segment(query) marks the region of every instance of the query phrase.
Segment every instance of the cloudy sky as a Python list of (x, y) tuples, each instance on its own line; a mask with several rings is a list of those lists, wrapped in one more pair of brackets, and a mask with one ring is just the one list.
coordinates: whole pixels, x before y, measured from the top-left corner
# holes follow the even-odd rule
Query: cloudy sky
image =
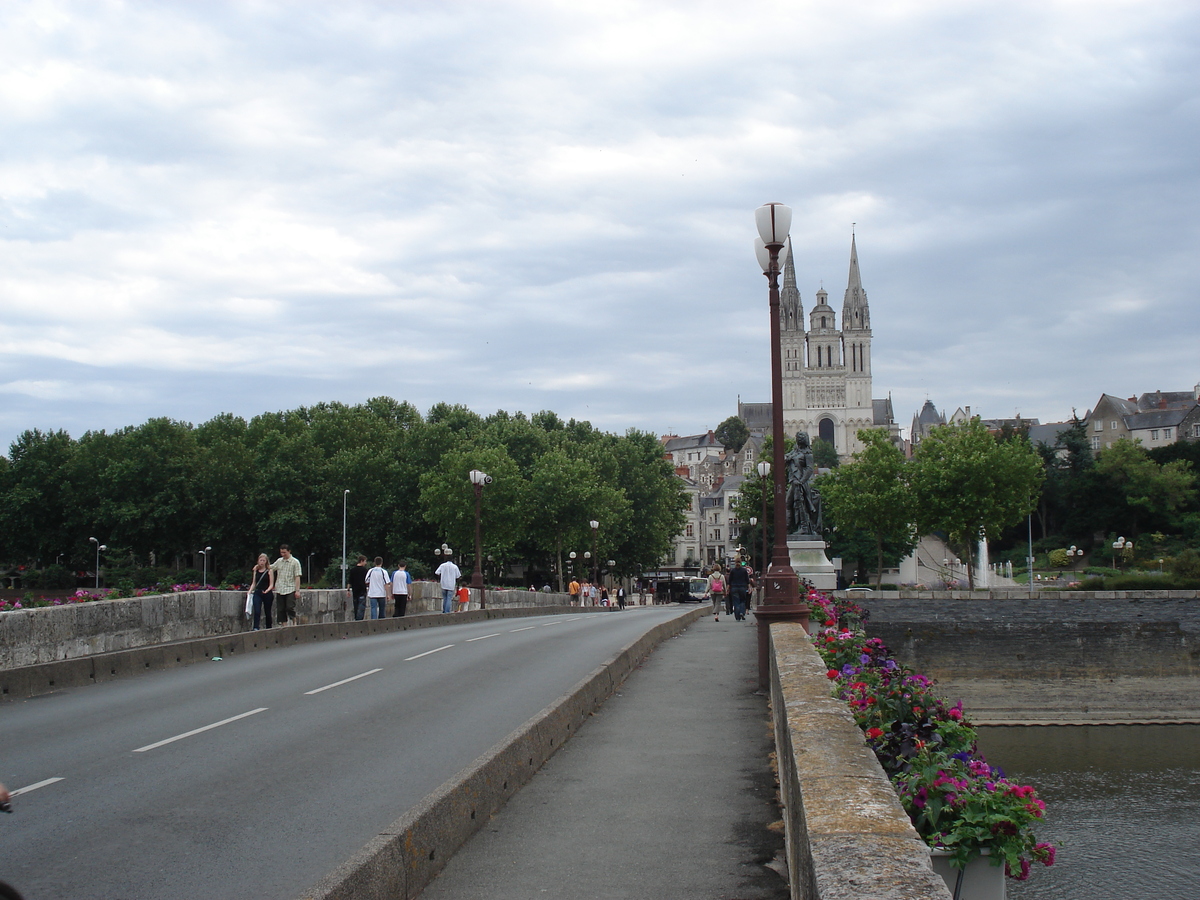
[(735, 411), (737, 399), (769, 400), (767, 290), (752, 253), (754, 207), (773, 199), (791, 204), (799, 284), (806, 311), (822, 284), (840, 311), (853, 222), (872, 314), (875, 397), (890, 395), (905, 427), (922, 403), (1054, 421), (1088, 410), (1100, 394), (1187, 389), (1199, 381), (1200, 3), (1185, 2), (897, 0), (893, 2), (504, 2), (80, 2), (0, 4), (0, 450), (25, 429), (111, 430), (161, 415), (190, 422), (390, 394), (423, 410), (442, 400), (483, 412), (550, 409), (612, 431), (703, 432)]

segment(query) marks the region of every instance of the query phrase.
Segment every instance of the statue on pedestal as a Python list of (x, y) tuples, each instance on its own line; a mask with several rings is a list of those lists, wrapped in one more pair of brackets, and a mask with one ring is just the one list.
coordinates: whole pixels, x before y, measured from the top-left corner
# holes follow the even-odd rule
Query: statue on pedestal
[(805, 432), (797, 432), (795, 442), (795, 447), (785, 455), (785, 465), (788, 485), (786, 494), (787, 526), (789, 536), (808, 536), (814, 539), (822, 539), (822, 519), (821, 498), (812, 480), (817, 471), (809, 435)]

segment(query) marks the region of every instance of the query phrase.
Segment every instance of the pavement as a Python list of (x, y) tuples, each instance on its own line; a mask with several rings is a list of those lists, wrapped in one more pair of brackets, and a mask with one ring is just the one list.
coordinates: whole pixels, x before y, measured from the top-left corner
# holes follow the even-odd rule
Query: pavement
[(757, 687), (756, 627), (752, 616), (742, 623), (722, 614), (720, 621), (704, 617), (679, 635), (661, 644), (518, 794), (461, 849), (420, 896), (424, 900), (527, 900), (538, 897), (595, 900), (654, 897), (658, 900), (783, 900), (788, 897), (780, 816), (769, 756), (774, 750), (767, 698)]

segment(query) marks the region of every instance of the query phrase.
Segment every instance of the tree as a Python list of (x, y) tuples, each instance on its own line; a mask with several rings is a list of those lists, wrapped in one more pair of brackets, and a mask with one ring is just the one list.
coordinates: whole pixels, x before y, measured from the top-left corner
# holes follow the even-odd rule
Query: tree
[(881, 584), (886, 546), (891, 545), (893, 554), (897, 545), (904, 548), (899, 555), (903, 556), (912, 550), (916, 543), (913, 528), (914, 515), (912, 495), (905, 477), (907, 465), (903, 452), (892, 443), (885, 429), (864, 429), (857, 434), (864, 447), (851, 462), (821, 477), (818, 486), (829, 514), (830, 521), (835, 522), (839, 530), (862, 531), (871, 536), (876, 555), (876, 587)]
[(920, 531), (942, 531), (967, 562), (969, 585), (974, 586), (974, 548), (977, 541), (988, 536), (995, 536), (1033, 511), (1044, 476), (1042, 461), (1027, 441), (1018, 438), (998, 443), (978, 417), (960, 425), (935, 427), (927, 438), (919, 443), (909, 470), (916, 523)]
[(730, 416), (719, 425), (713, 434), (727, 451), (735, 453), (740, 451), (751, 435), (745, 422), (737, 416)]
[(1170, 514), (1186, 505), (1194, 496), (1196, 481), (1189, 460), (1180, 458), (1161, 465), (1153, 460), (1139, 443), (1122, 438), (1100, 453), (1095, 464), (1097, 472), (1108, 477), (1123, 496), (1129, 512), (1126, 532), (1135, 538), (1146, 515)]
[(817, 468), (836, 468), (841, 464), (836, 447), (833, 443), (818, 438), (812, 441), (812, 450)]

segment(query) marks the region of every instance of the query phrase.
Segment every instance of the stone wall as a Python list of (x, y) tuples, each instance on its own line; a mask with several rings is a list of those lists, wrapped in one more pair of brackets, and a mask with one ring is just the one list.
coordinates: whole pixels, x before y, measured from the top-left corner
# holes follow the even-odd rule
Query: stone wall
[(898, 660), (931, 677), (942, 679), (1088, 679), (1126, 677), (1200, 677), (1200, 601), (1134, 594), (1111, 599), (1092, 595), (1082, 600), (1065, 594), (1046, 594), (1032, 601), (1022, 597), (916, 599), (872, 595), (855, 599), (868, 611), (867, 632), (884, 640)]
[[(0, 670), (16, 668), (198, 638), (242, 633), (251, 627), (244, 613), (245, 593), (234, 591), (196, 591), (116, 600), (107, 600), (0, 613)], [(301, 624), (331, 624), (352, 618), (344, 590), (303, 590), (298, 598), (297, 611)], [(565, 594), (519, 591), (487, 591), (487, 606), (497, 608), (564, 606), (569, 602)], [(436, 583), (416, 582), (410, 585), (409, 614), (440, 611), (441, 595)], [(474, 591), (471, 608), (477, 608)]]
[(913, 828), (895, 792), (844, 703), (832, 697), (824, 665), (800, 624), (778, 624), (771, 626), (771, 694), (792, 898), (803, 900), (951, 900), (944, 881), (933, 871), (928, 850)]

